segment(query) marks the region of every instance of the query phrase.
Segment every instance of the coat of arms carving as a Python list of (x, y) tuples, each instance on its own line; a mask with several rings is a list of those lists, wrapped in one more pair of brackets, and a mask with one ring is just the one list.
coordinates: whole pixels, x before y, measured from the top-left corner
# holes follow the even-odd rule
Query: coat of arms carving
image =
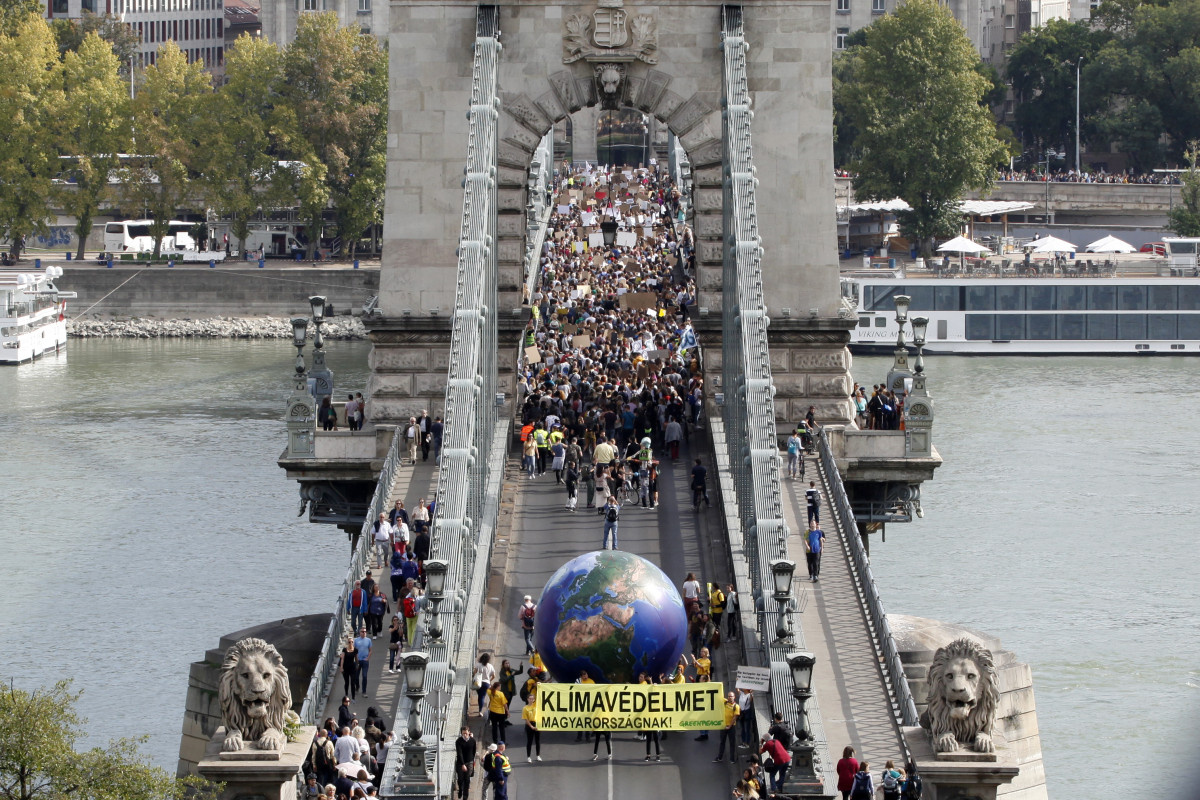
[(624, 0), (601, 0), (591, 15), (573, 14), (565, 19), (564, 50), (564, 63), (572, 63), (579, 60), (612, 62), (640, 60), (648, 64), (657, 64), (657, 34), (656, 21), (653, 16), (644, 14), (630, 15), (624, 6)]

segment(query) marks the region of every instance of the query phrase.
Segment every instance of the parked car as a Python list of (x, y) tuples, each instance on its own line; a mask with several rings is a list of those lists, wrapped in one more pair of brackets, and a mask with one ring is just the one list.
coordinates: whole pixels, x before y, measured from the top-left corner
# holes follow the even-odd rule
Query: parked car
[(1140, 249), (1140, 253), (1152, 253), (1155, 255), (1165, 257), (1166, 255), (1166, 246), (1164, 242), (1158, 241), (1160, 242), (1151, 242), (1143, 244)]

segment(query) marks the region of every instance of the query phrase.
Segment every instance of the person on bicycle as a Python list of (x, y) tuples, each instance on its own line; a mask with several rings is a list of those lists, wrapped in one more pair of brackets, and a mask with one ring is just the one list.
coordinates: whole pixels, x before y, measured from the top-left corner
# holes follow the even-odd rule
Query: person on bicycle
[(645, 436), (640, 443), (640, 448), (634, 459), (636, 468), (637, 486), (642, 507), (653, 507), (651, 495), (651, 483), (650, 472), (655, 463), (652, 450), (652, 440)]
[(706, 489), (706, 477), (707, 469), (702, 465), (701, 458), (696, 458), (694, 466), (691, 471), (691, 487), (693, 491), (693, 509), (698, 511), (701, 498), (704, 500), (706, 506), (711, 506)]

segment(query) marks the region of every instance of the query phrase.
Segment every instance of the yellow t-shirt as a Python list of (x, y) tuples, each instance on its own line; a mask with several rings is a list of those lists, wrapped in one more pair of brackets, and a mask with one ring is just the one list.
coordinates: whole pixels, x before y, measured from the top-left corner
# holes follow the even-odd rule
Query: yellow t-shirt
[(539, 654), (536, 651), (530, 658), (530, 665), (539, 669), (540, 670), (544, 670), (544, 664)]
[(507, 698), (499, 688), (493, 688), (488, 690), (489, 704), (489, 711), (493, 713), (503, 714), (507, 715)]
[(585, 674), (580, 678), (579, 683), (582, 684), (594, 684), (595, 682), (590, 676)]
[(536, 724), (536, 701), (535, 703), (531, 697), (531, 700), (524, 708), (522, 712), (522, 719), (528, 723)]
[(711, 674), (711, 663), (710, 659), (701, 657), (694, 660), (697, 673), (697, 680), (702, 682), (709, 681)]
[(740, 713), (740, 708), (736, 702), (731, 703), (727, 700), (724, 704), (724, 724), (726, 728), (732, 727), (735, 723)]
[(681, 668), (675, 672), (670, 681), (675, 684), (681, 684), (686, 682), (686, 677), (684, 672)]

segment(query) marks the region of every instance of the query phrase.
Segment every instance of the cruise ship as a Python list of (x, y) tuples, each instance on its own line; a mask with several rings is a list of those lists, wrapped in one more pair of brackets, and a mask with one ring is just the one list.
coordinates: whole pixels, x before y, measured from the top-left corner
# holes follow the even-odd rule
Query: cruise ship
[(57, 352), (66, 345), (65, 301), (76, 296), (74, 292), (59, 292), (53, 281), (62, 275), (61, 267), (50, 266), (39, 272), (7, 269), (0, 271), (0, 365), (14, 365), (29, 361), (47, 353)]
[(894, 298), (900, 294), (910, 297), (909, 318), (920, 316), (928, 318), (926, 352), (969, 355), (1200, 354), (1200, 280), (1197, 276), (1196, 253), (1200, 240), (1167, 239), (1168, 258), (1155, 275), (1129, 274), (1103, 275), (1085, 269), (1041, 276), (1010, 273), (969, 276), (902, 273), (888, 270), (852, 273), (841, 277), (845, 306), (854, 308), (858, 323), (851, 335), (851, 351), (861, 353), (892, 353), (897, 337)]

